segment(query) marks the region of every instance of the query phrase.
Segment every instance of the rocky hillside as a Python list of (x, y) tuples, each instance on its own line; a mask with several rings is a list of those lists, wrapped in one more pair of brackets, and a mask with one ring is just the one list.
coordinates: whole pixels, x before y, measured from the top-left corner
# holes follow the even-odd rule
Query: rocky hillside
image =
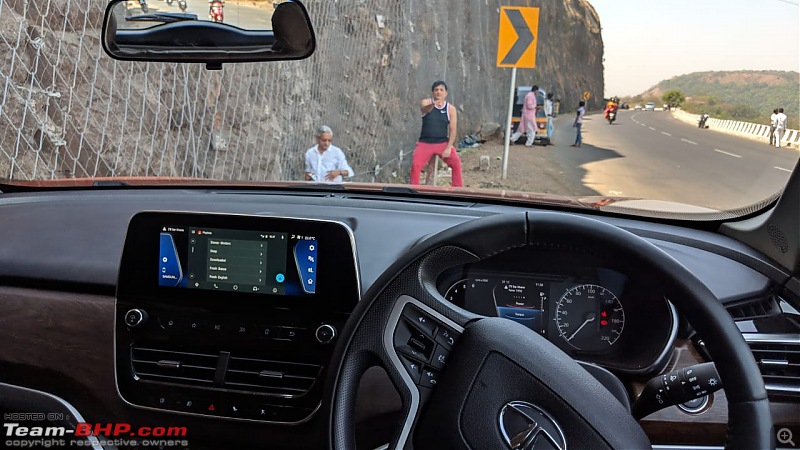
[[(10, 80), (9, 94), (0, 100), (0, 176), (24, 179), (60, 177), (124, 175), (189, 176), (253, 180), (302, 180), (302, 152), (313, 144), (313, 132), (322, 122), (334, 128), (334, 142), (345, 150), (359, 181), (407, 181), (410, 154), (419, 131), (418, 101), (429, 94), (432, 81), (442, 78), (450, 85), (450, 100), (459, 108), (459, 135), (470, 134), (486, 123), (503, 123), (511, 70), (495, 68), (500, 0), (447, 0), (432, 2), (376, 0), (370, 2), (306, 0), (317, 34), (318, 51), (308, 60), (267, 64), (228, 65), (220, 72), (208, 72), (202, 67), (159, 63), (149, 64), (113, 61), (101, 51), (99, 37), (105, 0), (46, 2), (3, 0), (0, 12), (0, 75)], [(519, 69), (517, 85), (537, 84), (561, 98), (564, 109), (572, 109), (584, 91), (603, 92), (603, 51), (598, 15), (586, 0), (529, 0), (516, 3), (540, 8), (536, 70)], [(597, 108), (593, 97), (588, 107)]]
[(792, 71), (713, 71), (709, 72), (699, 72), (678, 76), (661, 82), (639, 96), (644, 101), (654, 101), (660, 104), (662, 93), (675, 89), (682, 91), (687, 97), (686, 109), (696, 113), (707, 112), (717, 118), (767, 123), (774, 108), (783, 107), (790, 120), (790, 127), (797, 128), (800, 103), (800, 73)]

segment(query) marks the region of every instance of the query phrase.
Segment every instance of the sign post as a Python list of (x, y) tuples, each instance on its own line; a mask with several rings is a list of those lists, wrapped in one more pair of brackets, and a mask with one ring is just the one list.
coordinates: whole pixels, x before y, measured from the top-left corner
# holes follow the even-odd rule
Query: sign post
[(538, 32), (539, 8), (535, 7), (520, 7), (502, 6), (500, 12), (500, 18), (498, 40), (497, 67), (506, 68), (512, 68), (508, 113), (504, 141), (502, 179), (507, 179), (507, 171), (512, 119), (517, 68), (534, 68), (536, 60), (536, 40), (535, 36)]

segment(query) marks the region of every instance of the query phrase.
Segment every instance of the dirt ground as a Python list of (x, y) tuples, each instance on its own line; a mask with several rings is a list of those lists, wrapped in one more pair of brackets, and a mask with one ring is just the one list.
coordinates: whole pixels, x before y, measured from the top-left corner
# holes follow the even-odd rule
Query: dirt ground
[[(506, 180), (502, 180), (502, 166), (503, 142), (500, 138), (486, 142), (479, 147), (463, 149), (459, 152), (462, 162), (462, 171), (465, 187), (492, 189), (501, 189), (567, 195), (582, 195), (584, 186), (569, 180), (553, 156), (553, 152), (559, 151), (560, 145), (526, 147), (522, 145), (511, 145), (509, 149), (509, 161)], [(451, 181), (448, 167), (440, 160), (440, 170), (436, 185), (449, 186)], [(487, 171), (480, 170), (480, 158), (485, 155), (489, 157), (490, 166)]]

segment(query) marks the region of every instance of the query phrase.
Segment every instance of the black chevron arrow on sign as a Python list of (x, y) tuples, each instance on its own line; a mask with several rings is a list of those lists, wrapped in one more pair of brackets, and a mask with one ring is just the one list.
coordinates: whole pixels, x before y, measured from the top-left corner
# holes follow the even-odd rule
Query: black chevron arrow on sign
[(517, 64), (519, 60), (534, 40), (534, 36), (524, 18), (519, 10), (514, 10), (506, 9), (505, 11), (518, 36), (517, 40), (503, 59), (502, 64), (512, 65)]

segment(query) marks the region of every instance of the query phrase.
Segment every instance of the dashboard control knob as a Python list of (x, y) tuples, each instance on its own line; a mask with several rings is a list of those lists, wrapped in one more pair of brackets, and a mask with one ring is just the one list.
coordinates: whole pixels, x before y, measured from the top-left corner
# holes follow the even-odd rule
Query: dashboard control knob
[(129, 328), (135, 328), (142, 325), (146, 322), (148, 318), (148, 314), (144, 310), (138, 309), (130, 309), (126, 314), (124, 320), (126, 324)]
[(315, 333), (315, 337), (319, 343), (323, 344), (327, 344), (333, 341), (336, 336), (336, 329), (332, 326), (328, 324), (323, 324), (317, 328)]

